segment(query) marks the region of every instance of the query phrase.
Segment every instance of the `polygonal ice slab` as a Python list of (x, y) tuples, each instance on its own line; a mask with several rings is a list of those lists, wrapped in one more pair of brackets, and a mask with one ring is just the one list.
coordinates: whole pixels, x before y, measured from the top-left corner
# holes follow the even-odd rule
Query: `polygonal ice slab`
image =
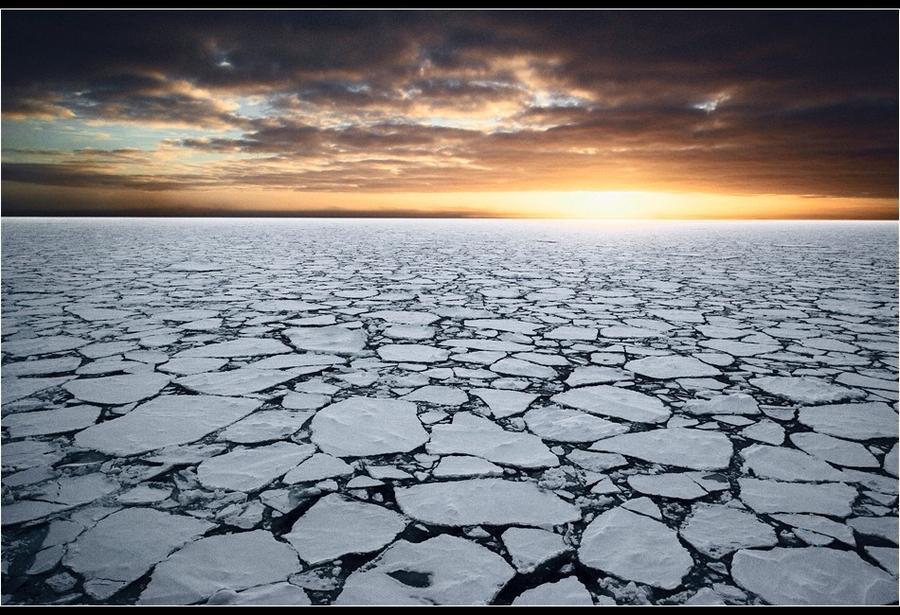
[(465, 539), (444, 534), (419, 543), (411, 543), (401, 539), (375, 560), (350, 575), (335, 603), (342, 605), (471, 604), (488, 604), (516, 573), (503, 558), (484, 547)]
[[(69, 372), (76, 369), (81, 363), (81, 359), (77, 357), (63, 357), (57, 358), (42, 359), (7, 363), (2, 366), (2, 374), (4, 378), (11, 377), (39, 375), (45, 375)], [(7, 342), (4, 342), (3, 351), (6, 352), (7, 348), (6, 346)]]
[(417, 344), (388, 344), (379, 347), (377, 351), (380, 358), (385, 361), (419, 363), (432, 363), (445, 361), (449, 355), (449, 351), (432, 346)]
[(498, 361), (490, 366), (490, 369), (495, 372), (506, 375), (538, 378), (545, 379), (553, 379), (557, 377), (557, 372), (552, 368), (527, 361), (513, 358), (506, 358)]
[(72, 507), (67, 505), (34, 500), (22, 499), (9, 504), (3, 504), (3, 513), (0, 517), (3, 526), (20, 524), (42, 518), (51, 514), (65, 510)]
[(741, 393), (729, 395), (723, 395), (705, 400), (693, 400), (686, 402), (682, 409), (685, 412), (696, 415), (754, 415), (759, 414), (759, 407), (756, 401), (752, 396)]
[(758, 477), (769, 478), (786, 481), (805, 481), (809, 482), (838, 481), (845, 480), (844, 473), (822, 460), (792, 448), (755, 444), (741, 450), (740, 454), (746, 460), (741, 469), (746, 473), (751, 473)]
[(169, 446), (189, 443), (199, 439), (246, 416), (261, 405), (262, 401), (251, 399), (196, 395), (164, 395), (142, 404), (124, 416), (89, 427), (75, 436), (75, 442), (78, 446), (98, 450), (107, 454), (121, 456), (132, 455)]
[(679, 532), (682, 538), (703, 554), (716, 559), (742, 548), (773, 546), (778, 543), (778, 539), (772, 526), (762, 522), (753, 514), (734, 507), (716, 504), (697, 504), (687, 518), (685, 524)]
[(456, 387), (437, 385), (427, 385), (419, 388), (403, 397), (403, 399), (411, 401), (420, 401), (438, 405), (457, 406), (464, 404), (468, 401), (468, 395), (462, 390)]
[(228, 453), (209, 458), (201, 463), (197, 469), (197, 479), (206, 487), (212, 489), (224, 489), (234, 491), (253, 491), (264, 486), (273, 480), (283, 475), (309, 457), (315, 451), (312, 445), (299, 445), (289, 442), (277, 442), (271, 445), (253, 448), (237, 448)]
[(735, 554), (732, 564), (732, 576), (736, 583), (745, 589), (758, 595), (770, 604), (784, 605), (817, 604), (827, 605), (836, 604), (886, 604), (898, 601), (898, 587), (896, 578), (864, 561), (854, 552), (818, 547), (803, 548), (775, 548), (768, 550), (741, 550)]
[(680, 543), (675, 532), (660, 522), (618, 506), (603, 513), (589, 524), (583, 533), (578, 554), (579, 560), (587, 566), (627, 579), (665, 589), (675, 589), (694, 564), (689, 553)]
[(775, 376), (766, 376), (750, 379), (749, 383), (772, 395), (783, 398), (796, 403), (817, 404), (823, 404), (857, 398), (866, 396), (863, 391), (847, 388), (839, 385), (835, 385), (821, 378), (806, 376), (791, 377)]
[(352, 474), (355, 469), (341, 459), (322, 453), (317, 453), (288, 472), (282, 479), (285, 484), (317, 481), (330, 478)]
[(791, 526), (833, 538), (853, 547), (857, 546), (853, 530), (850, 526), (829, 519), (821, 516), (806, 514), (775, 514), (771, 517), (781, 522)]
[(312, 412), (293, 412), (282, 410), (267, 410), (253, 413), (228, 427), (219, 435), (219, 440), (223, 440), (242, 444), (263, 442), (283, 439), (298, 431), (303, 425), (312, 416)]
[(531, 334), (543, 327), (543, 325), (511, 319), (471, 319), (464, 322), (466, 327), (482, 329), (490, 329), (515, 333)]
[(873, 438), (898, 438), (898, 414), (884, 402), (869, 402), (867, 403), (837, 404), (801, 408), (798, 420), (817, 432), (853, 440), (865, 440)]
[(105, 517), (95, 526), (88, 530), (69, 546), (63, 564), (85, 578), (85, 591), (95, 599), (105, 599), (126, 585), (139, 578), (155, 564), (164, 559), (174, 550), (195, 539), (214, 527), (211, 523), (188, 516), (175, 515), (149, 508), (135, 507), (122, 510)]
[(553, 396), (550, 400), (556, 403), (592, 413), (635, 422), (658, 423), (668, 420), (671, 414), (659, 399), (636, 391), (608, 385), (599, 385), (572, 389)]
[(554, 406), (531, 409), (524, 417), (529, 430), (544, 440), (575, 443), (590, 442), (627, 432), (628, 426), (612, 422), (590, 414), (576, 410)]
[(390, 542), (406, 527), (408, 520), (400, 514), (384, 507), (359, 501), (336, 494), (331, 494), (322, 498), (297, 520), (285, 538), (292, 544), (305, 562), (312, 565), (336, 559), (344, 555), (366, 553), (379, 550)]
[(328, 406), (319, 411), (311, 420), (312, 440), (324, 451), (337, 457), (360, 457), (410, 451), (416, 449), (429, 439), (417, 416), (415, 403), (401, 400), (372, 398), (355, 396)]
[(666, 379), (692, 377), (716, 376), (721, 374), (720, 370), (695, 358), (677, 355), (667, 355), (663, 356), (653, 356), (626, 362), (625, 369), (646, 377), (656, 379)]
[(268, 531), (256, 530), (203, 538), (184, 547), (156, 566), (149, 584), (139, 598), (139, 604), (191, 604), (208, 598), (218, 590), (227, 589), (238, 591), (254, 586), (286, 580), (288, 576), (301, 570), (296, 552), (288, 545), (275, 539)]
[(690, 477), (691, 473), (664, 473), (657, 475), (636, 474), (628, 477), (627, 481), (630, 487), (639, 493), (677, 499), (692, 500), (704, 497), (709, 493)]
[(790, 436), (791, 442), (799, 448), (809, 454), (834, 464), (847, 467), (868, 468), (875, 468), (879, 467), (878, 461), (866, 447), (858, 443), (814, 432), (797, 432)]
[(6, 404), (32, 395), (43, 390), (63, 384), (72, 379), (72, 375), (54, 378), (14, 377), (4, 377), (3, 382), (2, 393), (0, 393), (0, 404)]
[(55, 336), (44, 336), (32, 338), (8, 340), (3, 342), (2, 351), (9, 354), (22, 357), (36, 355), (50, 354), (73, 349), (89, 344), (89, 340), (67, 335), (59, 335)]
[(855, 488), (842, 483), (829, 483), (811, 484), (780, 482), (771, 480), (762, 480), (751, 478), (739, 478), (741, 500), (756, 512), (764, 514), (769, 513), (809, 513), (845, 517), (851, 513), (851, 504), (858, 494)]
[(215, 605), (270, 605), (275, 606), (282, 605), (291, 605), (302, 606), (312, 604), (309, 598), (302, 588), (287, 582), (282, 582), (245, 589), (239, 592), (229, 589), (220, 590), (210, 597), (206, 604)]
[(439, 315), (428, 312), (407, 310), (381, 310), (364, 314), (365, 317), (381, 319), (394, 324), (407, 325), (416, 325), (423, 326), (428, 325), (440, 319)]
[(503, 543), (510, 555), (513, 564), (520, 573), (527, 574), (533, 572), (542, 564), (564, 553), (570, 549), (559, 534), (536, 528), (521, 528), (516, 527), (506, 530), (501, 536)]
[(582, 583), (574, 575), (555, 582), (546, 583), (537, 587), (527, 590), (521, 594), (513, 601), (512, 605), (578, 605), (585, 606), (594, 604), (591, 595)]
[(502, 468), (482, 458), (471, 456), (464, 456), (452, 455), (443, 457), (438, 465), (433, 471), (433, 476), (437, 478), (452, 478), (486, 476), (500, 476), (504, 473)]
[(524, 412), (527, 408), (538, 396), (534, 394), (520, 392), (500, 389), (478, 388), (480, 389), (474, 389), (470, 392), (484, 401), (491, 411), (492, 415), (498, 418), (503, 418)]
[(461, 454), (474, 455), (499, 464), (528, 468), (549, 467), (559, 465), (559, 460), (538, 437), (527, 433), (507, 431), (492, 421), (467, 412), (458, 412), (453, 417), (452, 424), (436, 424), (432, 430), (431, 439), (426, 446), (429, 453), (441, 455), (452, 454)]
[(17, 437), (47, 435), (81, 430), (93, 424), (99, 416), (100, 408), (88, 405), (75, 406), (59, 408), (51, 410), (19, 413), (8, 415), (3, 418), (3, 426), (10, 430), (10, 437)]
[(614, 452), (651, 462), (699, 470), (714, 470), (728, 468), (734, 448), (729, 439), (724, 433), (682, 428), (667, 428), (624, 434), (601, 440), (591, 446), (591, 450)]
[(271, 355), (293, 352), (288, 346), (274, 339), (246, 337), (192, 348), (179, 352), (176, 356), (183, 357), (227, 358)]
[(189, 375), (215, 371), (221, 368), (227, 364), (227, 359), (217, 358), (191, 357), (181, 357), (170, 360), (157, 367), (162, 371), (179, 375)]
[(351, 329), (337, 325), (333, 326), (313, 327), (304, 327), (284, 330), (284, 333), (292, 345), (297, 349), (319, 352), (343, 354), (354, 354), (363, 350), (367, 341), (367, 336), (364, 330), (358, 329)]
[(88, 474), (64, 477), (42, 483), (29, 495), (35, 500), (20, 500), (8, 505), (4, 505), (1, 517), (4, 525), (28, 521), (94, 501), (118, 489), (121, 485), (100, 472)]
[(67, 383), (62, 386), (75, 397), (86, 402), (102, 404), (126, 404), (142, 400), (155, 395), (169, 383), (169, 377), (156, 373), (139, 374), (103, 377), (99, 378), (81, 378)]
[(546, 339), (591, 341), (597, 338), (597, 329), (589, 327), (561, 326), (553, 329), (545, 333), (544, 336)]
[(322, 306), (304, 301), (300, 300), (282, 299), (272, 299), (270, 300), (264, 300), (252, 303), (249, 307), (253, 310), (261, 312), (279, 313), (280, 312), (292, 312), (311, 311), (321, 309)]
[(416, 484), (411, 487), (395, 488), (397, 503), (405, 514), (421, 522), (428, 524), (451, 526), (484, 525), (522, 525), (540, 527), (549, 527), (580, 519), (580, 510), (550, 492), (541, 490), (535, 483), (528, 481), (520, 482), (489, 478)]
[(268, 389), (298, 377), (304, 374), (304, 368), (288, 370), (262, 370), (250, 367), (245, 367), (233, 370), (209, 372), (196, 374), (178, 378), (175, 383), (185, 388), (205, 394), (214, 395), (247, 395)]

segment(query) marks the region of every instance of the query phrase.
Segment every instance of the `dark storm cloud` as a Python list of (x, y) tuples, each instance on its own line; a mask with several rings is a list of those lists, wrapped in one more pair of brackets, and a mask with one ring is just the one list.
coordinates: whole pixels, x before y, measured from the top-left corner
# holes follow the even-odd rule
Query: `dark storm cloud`
[[(214, 180), (229, 185), (414, 190), (517, 186), (604, 184), (630, 186), (652, 178), (656, 185), (679, 189), (895, 197), (897, 193), (897, 15), (884, 12), (624, 12), (462, 12), (234, 12), (6, 12), (2, 25), (2, 106), (6, 118), (60, 118), (190, 126), (233, 133), (180, 139), (174, 147), (186, 153), (261, 156), (266, 164), (298, 162), (297, 169), (260, 169), (258, 160), (231, 159), (204, 173), (175, 171), (164, 177), (85, 165), (3, 163), (4, 178), (16, 182), (153, 188), (204, 187)], [(232, 102), (241, 97), (260, 97), (263, 111), (251, 113)], [(317, 157), (316, 169), (300, 163)]]

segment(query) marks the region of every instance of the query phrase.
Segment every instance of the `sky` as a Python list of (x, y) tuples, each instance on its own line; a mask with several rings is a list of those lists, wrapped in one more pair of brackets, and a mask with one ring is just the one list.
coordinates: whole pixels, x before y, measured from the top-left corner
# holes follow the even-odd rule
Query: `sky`
[(898, 218), (898, 17), (896, 11), (53, 11), (5, 11), (1, 12), (2, 215), (245, 215), (652, 218)]

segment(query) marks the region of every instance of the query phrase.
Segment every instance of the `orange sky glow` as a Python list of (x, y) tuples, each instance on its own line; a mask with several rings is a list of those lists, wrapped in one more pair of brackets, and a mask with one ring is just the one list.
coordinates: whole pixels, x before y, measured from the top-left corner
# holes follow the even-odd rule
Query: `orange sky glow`
[(898, 22), (877, 12), (634, 12), (624, 11), (396, 12), (382, 11), (116, 12), (4, 12), (2, 23), (2, 215), (247, 215), (598, 218), (731, 218), (896, 219), (898, 215)]

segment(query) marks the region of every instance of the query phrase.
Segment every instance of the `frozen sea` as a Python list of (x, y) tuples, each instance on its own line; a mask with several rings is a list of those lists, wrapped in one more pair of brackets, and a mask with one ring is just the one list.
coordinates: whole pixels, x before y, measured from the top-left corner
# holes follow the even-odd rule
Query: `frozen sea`
[(897, 223), (852, 222), (572, 222), (479, 220), (23, 219), (2, 219), (2, 602), (8, 603), (269, 604), (884, 604), (898, 601), (898, 348)]

